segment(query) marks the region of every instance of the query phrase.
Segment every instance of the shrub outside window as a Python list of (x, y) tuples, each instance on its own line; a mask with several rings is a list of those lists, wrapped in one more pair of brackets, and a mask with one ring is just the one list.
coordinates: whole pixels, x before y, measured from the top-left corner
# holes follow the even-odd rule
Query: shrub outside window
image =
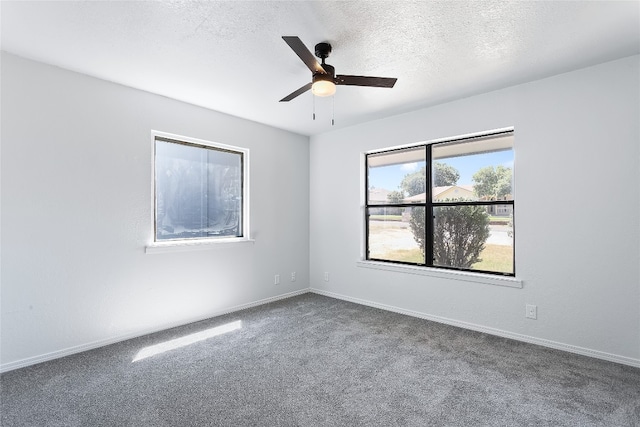
[(449, 269), (483, 272), (511, 276), (515, 275), (513, 160), (513, 131), (497, 133), (370, 153), (366, 157), (366, 259)]
[(160, 242), (191, 240), (212, 240), (224, 238), (238, 238), (244, 235), (245, 202), (244, 197), (244, 167), (246, 150), (203, 141), (177, 137), (167, 137), (156, 134), (154, 138), (154, 220), (155, 225), (154, 240)]

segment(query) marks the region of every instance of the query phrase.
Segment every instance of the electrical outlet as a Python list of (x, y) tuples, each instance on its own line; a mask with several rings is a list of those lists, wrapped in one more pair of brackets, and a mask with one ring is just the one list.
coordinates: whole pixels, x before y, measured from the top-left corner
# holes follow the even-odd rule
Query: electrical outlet
[(329, 272), (324, 272), (324, 281), (328, 282), (329, 280)]
[(295, 282), (296, 280), (296, 274), (297, 273), (293, 272), (291, 274), (291, 282)]
[(526, 317), (532, 319), (537, 319), (537, 306), (535, 305), (527, 304), (526, 307)]
[(276, 285), (280, 284), (280, 275), (278, 274), (277, 273), (274, 277), (274, 285)]

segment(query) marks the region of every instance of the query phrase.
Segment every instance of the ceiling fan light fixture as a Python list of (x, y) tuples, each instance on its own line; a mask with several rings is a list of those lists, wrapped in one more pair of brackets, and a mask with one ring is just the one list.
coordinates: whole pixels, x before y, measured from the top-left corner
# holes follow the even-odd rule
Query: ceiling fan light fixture
[(319, 79), (313, 82), (312, 88), (312, 92), (315, 96), (324, 97), (334, 95), (336, 91), (336, 86), (334, 82), (330, 80), (321, 80)]

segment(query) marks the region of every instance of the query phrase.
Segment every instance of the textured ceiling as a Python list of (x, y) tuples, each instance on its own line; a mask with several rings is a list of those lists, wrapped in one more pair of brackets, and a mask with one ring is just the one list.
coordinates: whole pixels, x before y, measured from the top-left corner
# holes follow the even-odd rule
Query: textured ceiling
[[(281, 1), (45, 2), (1, 2), (2, 49), (15, 54), (295, 132), (310, 135), (331, 130), (332, 107), (337, 128), (499, 88), (630, 55), (640, 53), (640, 3), (636, 1), (617, 2), (441, 1), (392, 1), (306, 2)], [(298, 35), (311, 51), (317, 42), (329, 41), (334, 50), (327, 62), (335, 66), (337, 73), (399, 78), (394, 89), (339, 86), (335, 98), (315, 98), (316, 121), (312, 120), (313, 96), (308, 92), (288, 103), (278, 103), (281, 98), (310, 81), (310, 72), (282, 39), (283, 35)]]

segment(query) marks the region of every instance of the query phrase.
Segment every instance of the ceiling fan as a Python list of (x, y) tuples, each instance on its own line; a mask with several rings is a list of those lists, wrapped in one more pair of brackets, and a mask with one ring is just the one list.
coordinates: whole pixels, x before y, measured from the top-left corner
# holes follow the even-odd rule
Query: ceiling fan
[(392, 88), (395, 84), (398, 78), (392, 78), (348, 75), (335, 75), (335, 68), (324, 61), (332, 51), (331, 45), (325, 42), (319, 43), (315, 46), (315, 55), (323, 61), (320, 65), (314, 56), (297, 36), (282, 36), (284, 40), (312, 72), (312, 81), (283, 98), (279, 102), (288, 102), (310, 89), (314, 95), (323, 97), (333, 95), (336, 90), (336, 85), (347, 85)]

